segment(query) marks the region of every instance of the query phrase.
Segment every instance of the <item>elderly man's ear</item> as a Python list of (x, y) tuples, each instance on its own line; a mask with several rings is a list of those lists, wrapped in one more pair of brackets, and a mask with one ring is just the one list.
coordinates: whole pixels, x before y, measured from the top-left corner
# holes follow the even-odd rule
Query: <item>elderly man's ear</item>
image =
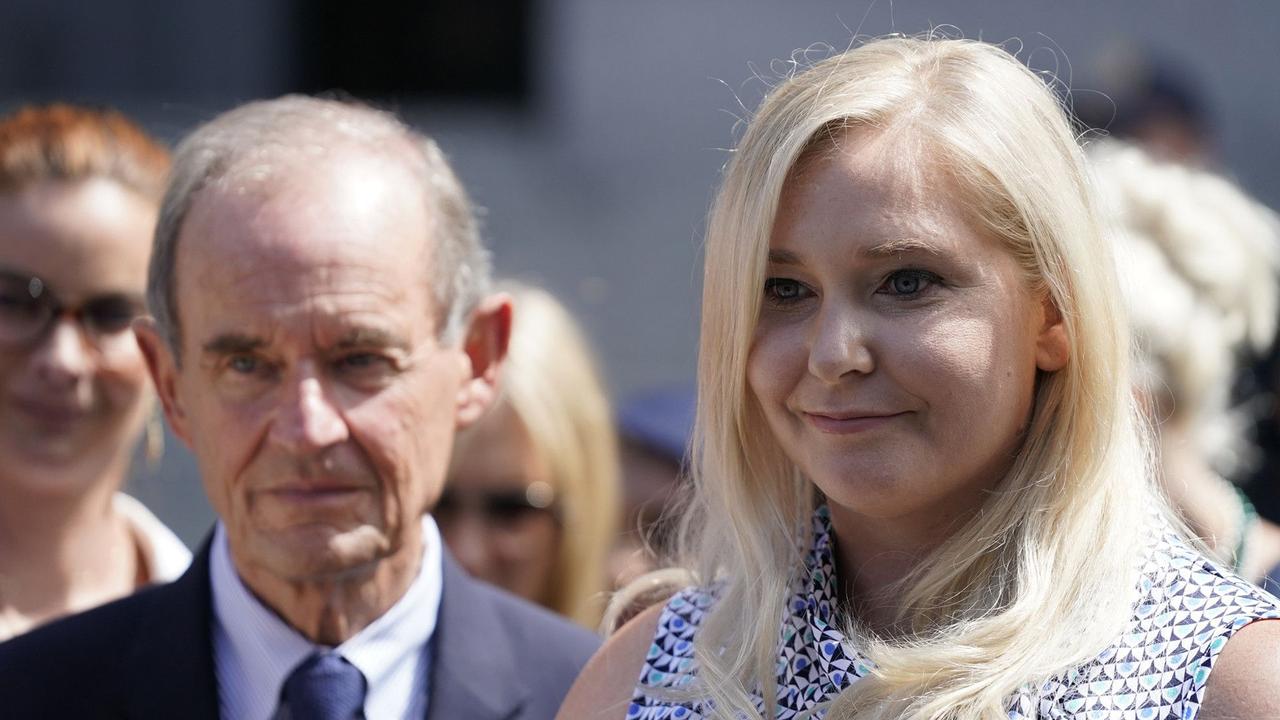
[(511, 332), (513, 312), (512, 299), (505, 293), (495, 293), (484, 298), (472, 314), (461, 349), (469, 363), (457, 396), (457, 422), (459, 427), (466, 427), (477, 421), (492, 404), (498, 393), (501, 367), (507, 353)]
[(191, 441), (186, 424), (186, 419), (176, 392), (177, 375), (175, 358), (171, 350), (160, 335), (154, 319), (147, 315), (134, 321), (133, 328), (139, 347), (145, 359), (153, 384), (160, 399), (164, 413), (174, 433), (190, 448)]

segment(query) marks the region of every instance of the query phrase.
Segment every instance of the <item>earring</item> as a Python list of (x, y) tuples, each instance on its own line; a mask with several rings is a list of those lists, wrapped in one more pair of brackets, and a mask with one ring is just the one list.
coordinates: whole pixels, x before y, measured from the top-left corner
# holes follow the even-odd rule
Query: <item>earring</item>
[(156, 404), (149, 413), (145, 428), (145, 456), (149, 470), (156, 470), (163, 456), (165, 443), (163, 422), (158, 404)]

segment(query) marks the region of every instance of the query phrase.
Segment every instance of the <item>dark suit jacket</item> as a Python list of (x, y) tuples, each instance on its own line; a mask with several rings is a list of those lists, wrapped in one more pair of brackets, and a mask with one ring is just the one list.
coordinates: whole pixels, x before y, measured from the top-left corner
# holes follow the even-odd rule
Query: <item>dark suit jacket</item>
[[(0, 718), (117, 718), (133, 720), (218, 720), (218, 693), (213, 658), (208, 541), (187, 572), (176, 581), (51, 624), (0, 645)], [(445, 552), (441, 606), (433, 643), (428, 720), (537, 720), (552, 718), (578, 671), (599, 643), (595, 636), (543, 610), (471, 578)]]

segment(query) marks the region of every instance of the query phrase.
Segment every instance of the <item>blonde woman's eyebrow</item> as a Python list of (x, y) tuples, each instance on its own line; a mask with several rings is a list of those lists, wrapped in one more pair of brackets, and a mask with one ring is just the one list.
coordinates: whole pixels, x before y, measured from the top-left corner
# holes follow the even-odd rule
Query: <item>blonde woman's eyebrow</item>
[[(943, 258), (948, 255), (947, 251), (936, 244), (915, 238), (895, 238), (863, 249), (858, 254), (869, 259), (884, 259), (911, 254), (917, 254)], [(768, 263), (774, 265), (804, 265), (801, 254), (785, 249), (770, 249), (767, 256)]]
[(879, 259), (889, 258), (906, 254), (920, 254), (938, 257), (947, 255), (946, 251), (934, 244), (917, 238), (895, 238), (869, 247), (863, 250), (861, 254), (868, 258)]
[(767, 258), (768, 263), (776, 265), (802, 265), (803, 263), (800, 255), (794, 252), (783, 249), (770, 249)]

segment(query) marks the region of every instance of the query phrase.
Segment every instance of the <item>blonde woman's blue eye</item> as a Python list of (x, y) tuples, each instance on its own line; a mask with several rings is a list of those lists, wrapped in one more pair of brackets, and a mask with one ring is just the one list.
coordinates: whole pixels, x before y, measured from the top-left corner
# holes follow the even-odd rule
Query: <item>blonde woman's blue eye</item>
[(784, 278), (770, 278), (765, 281), (764, 291), (767, 299), (776, 303), (785, 303), (797, 300), (803, 297), (805, 290), (804, 286), (797, 281)]
[(937, 276), (929, 272), (918, 270), (903, 270), (892, 273), (882, 285), (882, 292), (892, 295), (903, 296), (915, 296), (927, 289), (938, 281)]

